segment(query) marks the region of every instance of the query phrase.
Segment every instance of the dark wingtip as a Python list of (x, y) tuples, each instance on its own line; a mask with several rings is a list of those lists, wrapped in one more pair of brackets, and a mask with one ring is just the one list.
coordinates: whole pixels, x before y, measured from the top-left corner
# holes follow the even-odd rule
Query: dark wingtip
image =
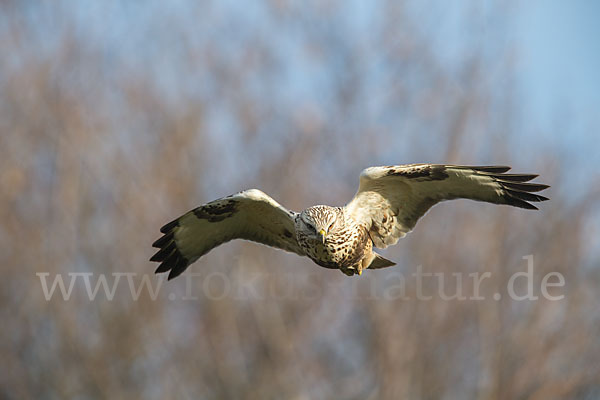
[(550, 187), (549, 185), (532, 183), (508, 182), (502, 180), (498, 180), (503, 187), (510, 189), (529, 192), (535, 192), (542, 191)]
[(155, 273), (156, 274), (163, 273), (168, 271), (171, 269), (171, 265), (164, 263), (162, 263), (156, 268)]
[(165, 261), (164, 261), (156, 268), (155, 273), (157, 274), (162, 273), (169, 272), (168, 281), (180, 275), (188, 267), (189, 263), (187, 259), (182, 255), (178, 249), (175, 249), (168, 257)]
[(532, 204), (526, 201), (516, 198), (512, 197), (508, 194), (505, 198), (506, 204), (516, 207), (526, 209), (534, 210), (538, 210), (538, 208)]
[(174, 241), (171, 241), (163, 247), (152, 256), (150, 260), (151, 261), (161, 262), (166, 260), (172, 253), (176, 249), (176, 245)]
[(503, 173), (508, 171), (512, 168), (509, 166), (472, 166), (471, 169), (479, 172), (494, 173)]
[(500, 169), (505, 167), (477, 167), (472, 168), (489, 176), (501, 186), (503, 190), (502, 201), (505, 204), (525, 209), (537, 210), (539, 208), (528, 202), (538, 202), (550, 200), (549, 198), (531, 192), (540, 192), (550, 187), (549, 185), (536, 183), (525, 183), (539, 176), (536, 174), (504, 174), (508, 169), (501, 171)]
[(536, 178), (540, 175), (536, 174), (492, 174), (494, 175), (490, 175), (495, 179), (500, 180), (506, 182), (527, 182)]
[(180, 257), (173, 267), (171, 269), (167, 280), (171, 280), (175, 278), (185, 271), (188, 265), (188, 261), (183, 257)]
[(173, 240), (174, 236), (174, 232), (172, 231), (157, 239), (152, 245), (152, 247), (158, 248), (162, 248), (172, 240)]
[(521, 200), (539, 202), (548, 200), (548, 198), (547, 197), (523, 191), (509, 189), (505, 189), (505, 190), (510, 196)]
[(169, 272), (168, 280), (170, 280), (181, 274), (186, 269), (189, 264), (187, 259), (182, 254), (178, 248), (174, 236), (174, 230), (179, 224), (179, 218), (164, 225), (160, 230), (164, 235), (154, 242), (152, 246), (159, 249), (150, 259), (151, 262), (158, 262), (160, 263), (155, 271), (156, 274)]
[(504, 199), (506, 202), (506, 204), (517, 207), (527, 209), (537, 210), (539, 208), (528, 202), (538, 202), (550, 200), (547, 197), (532, 193), (524, 191), (510, 189), (504, 188), (505, 192)]
[(166, 224), (160, 228), (160, 232), (165, 234), (170, 232), (171, 231), (176, 227), (179, 226), (179, 218), (178, 218)]

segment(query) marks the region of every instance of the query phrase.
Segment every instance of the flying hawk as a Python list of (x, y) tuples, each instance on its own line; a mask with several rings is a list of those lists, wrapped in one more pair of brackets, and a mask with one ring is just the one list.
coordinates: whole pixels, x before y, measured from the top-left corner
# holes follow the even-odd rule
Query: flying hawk
[(509, 166), (470, 166), (423, 164), (373, 167), (362, 170), (358, 191), (352, 200), (342, 208), (322, 205), (310, 207), (299, 213), (288, 210), (260, 190), (251, 189), (213, 201), (192, 210), (162, 227), (163, 236), (153, 243), (153, 247), (161, 249), (149, 260), (161, 263), (155, 273), (169, 272), (168, 280), (175, 278), (199, 258), (214, 248), (233, 239), (243, 239), (257, 242), (308, 257), (322, 267), (339, 270), (350, 276), (361, 273), (366, 268), (376, 269), (396, 265), (373, 251), (373, 246), (382, 249), (394, 244), (412, 230), (417, 222), (432, 206), (441, 201), (462, 198), (529, 209), (538, 209), (530, 203), (549, 199), (533, 193), (547, 189), (548, 185), (527, 182), (538, 176), (530, 174), (507, 174)]

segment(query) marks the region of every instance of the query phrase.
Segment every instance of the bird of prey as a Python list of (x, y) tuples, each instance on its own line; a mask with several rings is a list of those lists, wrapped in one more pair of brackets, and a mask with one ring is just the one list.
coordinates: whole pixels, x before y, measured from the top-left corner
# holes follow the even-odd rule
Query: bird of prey
[(507, 174), (509, 166), (470, 166), (427, 164), (370, 167), (362, 171), (358, 190), (353, 199), (343, 207), (320, 205), (310, 207), (299, 213), (288, 210), (260, 190), (252, 189), (215, 200), (192, 210), (162, 227), (163, 236), (152, 244), (160, 250), (149, 260), (161, 263), (155, 273), (169, 272), (168, 279), (176, 278), (190, 265), (212, 249), (233, 239), (243, 239), (261, 243), (308, 257), (321, 267), (340, 270), (347, 275), (360, 275), (365, 268), (377, 269), (391, 266), (396, 264), (374, 252), (373, 247), (382, 249), (394, 244), (412, 230), (417, 222), (432, 206), (441, 201), (462, 198), (529, 209), (538, 209), (531, 203), (549, 199), (534, 193), (546, 189), (548, 185), (527, 182), (538, 176), (530, 174)]

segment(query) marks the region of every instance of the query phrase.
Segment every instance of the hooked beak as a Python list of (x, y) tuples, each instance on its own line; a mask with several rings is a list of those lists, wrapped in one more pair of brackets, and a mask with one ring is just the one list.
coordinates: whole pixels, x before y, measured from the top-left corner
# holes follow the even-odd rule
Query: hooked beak
[(318, 233), (320, 236), (323, 244), (325, 244), (326, 238), (327, 233), (326, 233), (324, 229), (321, 229)]

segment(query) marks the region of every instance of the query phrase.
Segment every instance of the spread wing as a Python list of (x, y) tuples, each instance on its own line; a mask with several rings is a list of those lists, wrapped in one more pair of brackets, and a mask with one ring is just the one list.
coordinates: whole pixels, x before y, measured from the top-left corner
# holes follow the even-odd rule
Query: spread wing
[(464, 198), (498, 204), (504, 204), (527, 209), (538, 209), (531, 202), (549, 200), (545, 197), (531, 193), (547, 189), (548, 185), (524, 182), (534, 179), (538, 175), (524, 174), (505, 174), (511, 167), (503, 166), (467, 166), (424, 164), (404, 165), (367, 168), (361, 172), (359, 189), (355, 196), (346, 207), (347, 211), (357, 222), (366, 226), (376, 247), (384, 248), (395, 243), (413, 229), (416, 223), (432, 206), (441, 201), (460, 198)]
[(233, 239), (243, 239), (257, 242), (302, 255), (304, 254), (296, 239), (294, 224), (295, 213), (286, 209), (260, 190), (250, 189), (231, 196), (216, 200), (194, 209), (162, 227), (161, 231), (164, 235), (153, 243), (153, 247), (161, 249), (149, 260), (161, 263), (155, 273), (169, 272), (168, 280), (172, 279), (182, 273), (189, 265), (214, 248)]

